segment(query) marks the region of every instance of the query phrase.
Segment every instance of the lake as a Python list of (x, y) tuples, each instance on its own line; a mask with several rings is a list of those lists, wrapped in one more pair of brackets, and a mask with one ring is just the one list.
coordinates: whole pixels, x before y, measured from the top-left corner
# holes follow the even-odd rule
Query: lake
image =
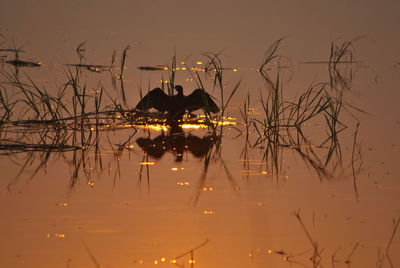
[[(375, 1), (218, 1), (186, 2), (177, 0), (129, 1), (72, 1), (61, 3), (50, 1), (7, 1), (3, 3), (0, 28), (0, 158), (1, 264), (8, 267), (197, 267), (398, 267), (400, 263), (400, 205), (399, 158), (400, 115), (398, 107), (400, 76), (399, 3), (391, 0)], [(212, 98), (190, 96), (198, 110), (189, 105), (182, 109), (191, 110), (179, 121), (150, 107), (168, 103), (167, 97), (141, 111), (134, 107), (150, 91), (158, 87), (167, 95), (175, 95), (175, 85), (181, 85), (186, 96), (198, 88), (204, 89)], [(216, 114), (210, 111), (211, 99), (221, 110)]]

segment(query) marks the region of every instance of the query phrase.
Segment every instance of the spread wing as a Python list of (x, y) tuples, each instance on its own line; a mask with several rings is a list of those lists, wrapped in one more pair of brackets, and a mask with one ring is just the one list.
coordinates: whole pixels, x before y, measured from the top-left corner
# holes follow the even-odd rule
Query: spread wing
[(156, 88), (152, 90), (139, 101), (135, 108), (136, 109), (142, 111), (147, 110), (151, 108), (155, 108), (157, 110), (161, 112), (165, 112), (167, 110), (168, 102), (169, 97), (160, 88)]
[(203, 89), (198, 89), (194, 90), (191, 94), (187, 96), (185, 100), (186, 102), (187, 109), (190, 112), (200, 109), (203, 109), (214, 113), (218, 113), (220, 110), (216, 103), (215, 103), (210, 95)]

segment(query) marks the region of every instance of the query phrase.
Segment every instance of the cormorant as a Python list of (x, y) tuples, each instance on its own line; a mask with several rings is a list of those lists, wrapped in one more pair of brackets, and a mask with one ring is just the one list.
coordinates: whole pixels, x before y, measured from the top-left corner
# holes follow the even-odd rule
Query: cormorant
[(145, 96), (140, 100), (135, 109), (140, 111), (144, 111), (149, 109), (154, 108), (162, 113), (167, 112), (169, 121), (181, 120), (186, 111), (192, 112), (199, 109), (203, 109), (210, 112), (214, 113), (218, 113), (219, 109), (216, 103), (212, 99), (212, 98), (205, 90), (200, 88), (193, 91), (190, 95), (186, 96), (183, 93), (183, 87), (178, 84), (175, 88), (177, 95), (168, 95), (164, 93), (162, 89), (158, 88), (153, 89)]

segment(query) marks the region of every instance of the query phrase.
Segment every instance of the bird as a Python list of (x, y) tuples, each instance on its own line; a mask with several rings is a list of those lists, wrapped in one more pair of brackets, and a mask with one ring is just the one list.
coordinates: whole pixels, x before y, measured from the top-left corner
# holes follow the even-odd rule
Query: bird
[(167, 112), (167, 118), (169, 122), (177, 121), (181, 120), (186, 111), (190, 113), (196, 110), (202, 109), (208, 112), (218, 113), (220, 110), (216, 103), (213, 101), (212, 96), (207, 93), (204, 89), (200, 88), (196, 89), (189, 95), (185, 96), (183, 93), (183, 87), (179, 85), (175, 85), (175, 89), (178, 93), (174, 95), (169, 95), (165, 94), (161, 88), (156, 88), (152, 90), (141, 99), (136, 106), (135, 110), (141, 111), (145, 111), (149, 109), (153, 108), (163, 113)]

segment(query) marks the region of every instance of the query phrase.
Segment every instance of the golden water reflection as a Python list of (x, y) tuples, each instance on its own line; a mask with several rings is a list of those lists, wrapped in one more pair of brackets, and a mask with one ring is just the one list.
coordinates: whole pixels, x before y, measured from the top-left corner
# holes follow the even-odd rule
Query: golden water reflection
[[(343, 96), (350, 104), (362, 102), (374, 116), (361, 115), (360, 136), (357, 124), (345, 117), (347, 128), (332, 128), (336, 142), (329, 144), (330, 131), (321, 122), (291, 125), (289, 113), (282, 113), (282, 125), (269, 121), (267, 105), (269, 91), (262, 92), (252, 79), (247, 80), (242, 95), (248, 92), (253, 102), (238, 98), (226, 110), (227, 117), (188, 116), (176, 126), (168, 125), (162, 115), (149, 113), (143, 115), (111, 108), (102, 113), (83, 113), (87, 117), (65, 117), (66, 124), (53, 124), (48, 112), (38, 119), (6, 123), (11, 113), (5, 113), (1, 123), (1, 163), (0, 198), (2, 217), (0, 228), (2, 260), (5, 267), (130, 267), (138, 265), (145, 267), (157, 265), (187, 267), (369, 267), (372, 263), (379, 267), (398, 265), (400, 257), (394, 254), (400, 250), (398, 227), (400, 219), (397, 154), (398, 120), (395, 108), (398, 82), (396, 70), (381, 69), (383, 78), (378, 79), (371, 69), (362, 69), (355, 80), (352, 60), (337, 64), (321, 65), (314, 73), (306, 71), (316, 67), (304, 63), (301, 72), (276, 65), (262, 69), (268, 73), (283, 70), (277, 80), (285, 95), (296, 95), (302, 86), (315, 78), (316, 73), (329, 71), (330, 87), (343, 89)], [(135, 88), (132, 69), (83, 64), (84, 69), (97, 73), (84, 74), (98, 86), (67, 100), (98, 100), (104, 92), (98, 81), (102, 71), (122, 73), (112, 75), (113, 82), (121, 82), (121, 86), (108, 88), (122, 99), (120, 87)], [(143, 66), (142, 71), (177, 72), (178, 76), (187, 71), (200, 72), (212, 89), (215, 72), (223, 70), (230, 75), (247, 70), (254, 71), (258, 68), (207, 68), (206, 62), (195, 59), (195, 67)], [(21, 77), (1, 85), (2, 94), (20, 82), (28, 82)], [(148, 83), (171, 85), (171, 80), (157, 76)], [(130, 106), (137, 97), (132, 89), (123, 107)], [(320, 103), (335, 103), (336, 97), (328, 94)], [(298, 77), (287, 79), (286, 72), (294, 72)], [(275, 79), (269, 79), (266, 87), (274, 87)], [(222, 88), (230, 90), (232, 84), (229, 80)], [(193, 77), (184, 79), (189, 83), (199, 82)], [(362, 150), (365, 144), (372, 149), (367, 152)], [(313, 92), (304, 99), (312, 100)], [(336, 43), (332, 43), (332, 51), (336, 51)], [(84, 53), (81, 46), (77, 51)], [(57, 111), (64, 111), (59, 105)], [(250, 127), (257, 123), (257, 129)], [(41, 95), (33, 92), (31, 96)]]

